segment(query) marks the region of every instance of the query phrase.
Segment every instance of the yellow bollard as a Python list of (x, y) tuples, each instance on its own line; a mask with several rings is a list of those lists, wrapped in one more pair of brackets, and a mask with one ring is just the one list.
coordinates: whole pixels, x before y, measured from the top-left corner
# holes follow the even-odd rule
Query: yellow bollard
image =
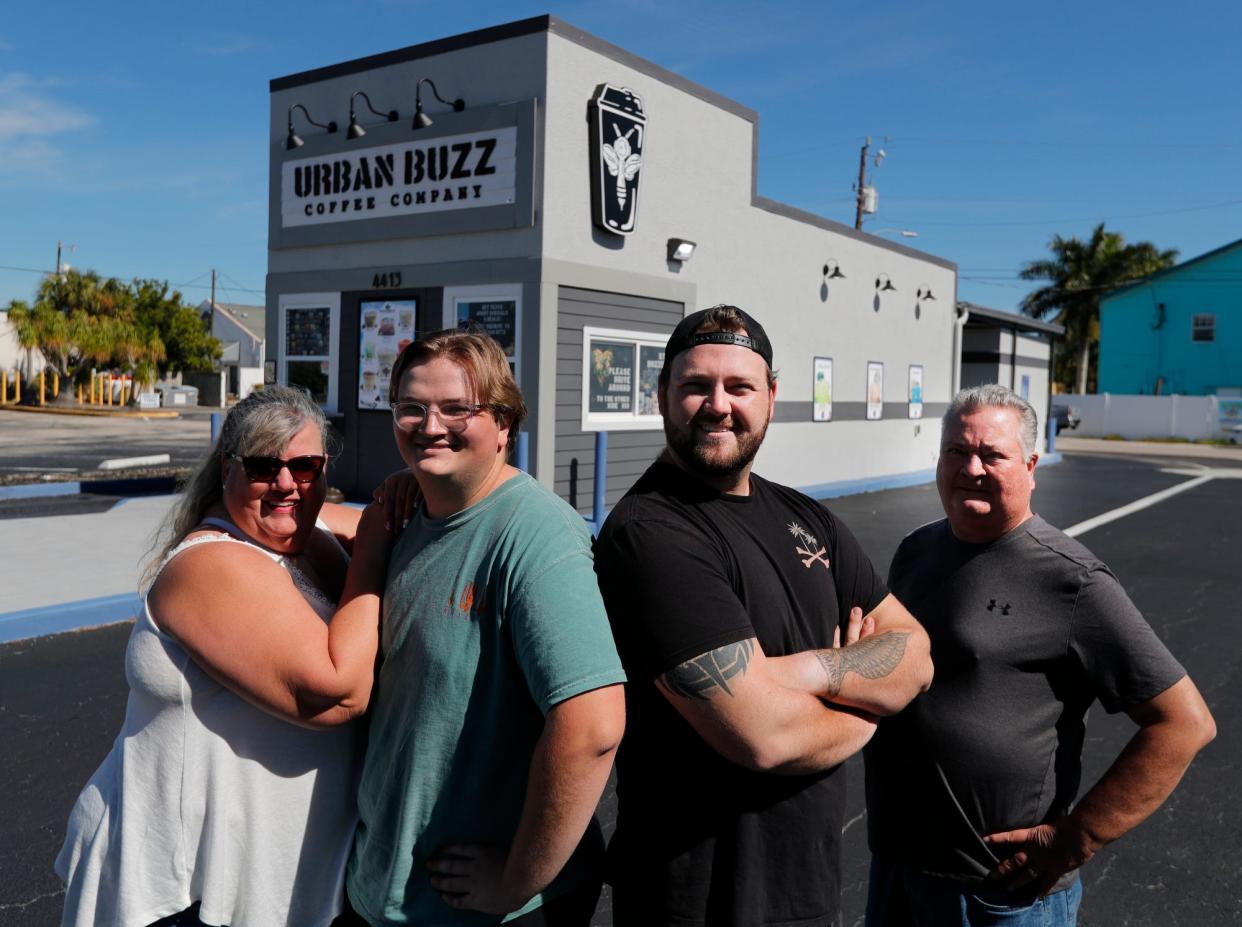
[(110, 408), (112, 404), (112, 382), (113, 378), (111, 374), (107, 374), (105, 389), (105, 405)]
[(52, 394), (54, 399), (58, 398), (59, 390), (59, 375), (58, 371), (53, 370), (53, 381)]
[(83, 404), (83, 389), (81, 384), (79, 382), (76, 389), (77, 405), (80, 406)]
[(46, 392), (45, 387), (45, 371), (40, 369), (39, 376), (39, 405), (41, 406), (45, 405)]
[(122, 380), (121, 405), (125, 406), (128, 404), (130, 388), (130, 380)]
[(8, 396), (7, 371), (0, 371), (0, 405), (7, 404)]
[(20, 369), (16, 369), (14, 376), (14, 402), (19, 404), (21, 399), (20, 386), (21, 378)]
[(90, 392), (90, 405), (96, 405), (101, 396), (99, 389), (97, 385), (98, 375), (93, 371), (91, 375)]

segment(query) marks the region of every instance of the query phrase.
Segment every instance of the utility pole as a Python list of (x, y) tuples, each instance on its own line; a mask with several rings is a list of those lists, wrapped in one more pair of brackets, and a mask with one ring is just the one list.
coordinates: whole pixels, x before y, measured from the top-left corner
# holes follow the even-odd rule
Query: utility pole
[(854, 228), (858, 230), (862, 230), (864, 201), (866, 182), (866, 163), (872, 137), (868, 136), (860, 152), (859, 175), (856, 190), (856, 214)]
[(216, 301), (216, 271), (213, 267), (211, 270), (211, 310), (214, 317), (214, 313)]

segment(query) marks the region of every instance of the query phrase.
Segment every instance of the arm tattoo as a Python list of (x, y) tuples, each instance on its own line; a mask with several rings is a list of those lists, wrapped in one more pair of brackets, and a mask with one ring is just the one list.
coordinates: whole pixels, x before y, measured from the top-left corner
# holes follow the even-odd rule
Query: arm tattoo
[(828, 697), (838, 696), (847, 672), (854, 672), (868, 679), (879, 679), (887, 676), (898, 666), (904, 654), (909, 633), (892, 631), (869, 637), (845, 648), (819, 650), (814, 653), (826, 675)]
[(723, 646), (703, 654), (668, 671), (659, 678), (669, 691), (682, 697), (705, 701), (714, 697), (718, 690), (733, 696), (727, 681), (735, 676), (745, 674), (755, 646), (752, 638)]

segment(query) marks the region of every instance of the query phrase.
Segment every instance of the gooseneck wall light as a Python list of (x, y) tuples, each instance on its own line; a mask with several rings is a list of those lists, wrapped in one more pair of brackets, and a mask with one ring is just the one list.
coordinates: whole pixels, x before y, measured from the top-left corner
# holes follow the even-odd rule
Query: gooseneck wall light
[(823, 276), (826, 280), (845, 279), (845, 275), (842, 272), (836, 259), (829, 259), (823, 266)]
[(879, 292), (896, 292), (897, 288), (893, 284), (891, 280), (887, 274), (881, 274), (876, 278), (875, 285), (875, 289)]
[(383, 117), (389, 122), (396, 122), (400, 116), (396, 109), (385, 112), (377, 110), (373, 105), (368, 95), (363, 91), (359, 90), (354, 92), (350, 97), (349, 122), (347, 133), (347, 138), (352, 139), (363, 137), (367, 132), (358, 124), (355, 112), (355, 100), (359, 97), (363, 98), (367, 107), (373, 114)]
[(463, 99), (459, 98), (449, 101), (441, 97), (433, 80), (429, 78), (420, 78), (416, 85), (416, 106), (412, 126), (415, 130), (428, 127), (433, 124), (433, 120), (425, 113), (421, 100), (421, 91), (424, 84), (429, 85), (436, 100), (443, 104), (451, 107), (454, 112), (464, 111), (465, 103)]
[(326, 125), (318, 122), (311, 118), (305, 107), (301, 104), (294, 104), (289, 107), (287, 117), (288, 132), (286, 143), (286, 150), (293, 150), (300, 147), (304, 144), (304, 140), (294, 132), (292, 116), (294, 110), (300, 110), (308, 123), (313, 126), (324, 129), (329, 133), (335, 133), (338, 127), (336, 121), (329, 121)]

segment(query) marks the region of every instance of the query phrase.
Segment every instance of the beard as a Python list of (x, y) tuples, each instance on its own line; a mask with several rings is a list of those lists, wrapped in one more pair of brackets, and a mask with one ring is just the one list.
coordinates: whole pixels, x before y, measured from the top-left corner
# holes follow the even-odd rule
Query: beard
[(673, 451), (686, 468), (705, 477), (717, 478), (734, 476), (749, 467), (763, 442), (769, 422), (766, 418), (758, 430), (739, 432), (734, 425), (735, 446), (727, 451), (706, 440), (697, 425), (714, 420), (709, 416), (697, 415), (685, 426), (674, 425), (666, 413), (663, 420), (663, 426), (669, 448)]

